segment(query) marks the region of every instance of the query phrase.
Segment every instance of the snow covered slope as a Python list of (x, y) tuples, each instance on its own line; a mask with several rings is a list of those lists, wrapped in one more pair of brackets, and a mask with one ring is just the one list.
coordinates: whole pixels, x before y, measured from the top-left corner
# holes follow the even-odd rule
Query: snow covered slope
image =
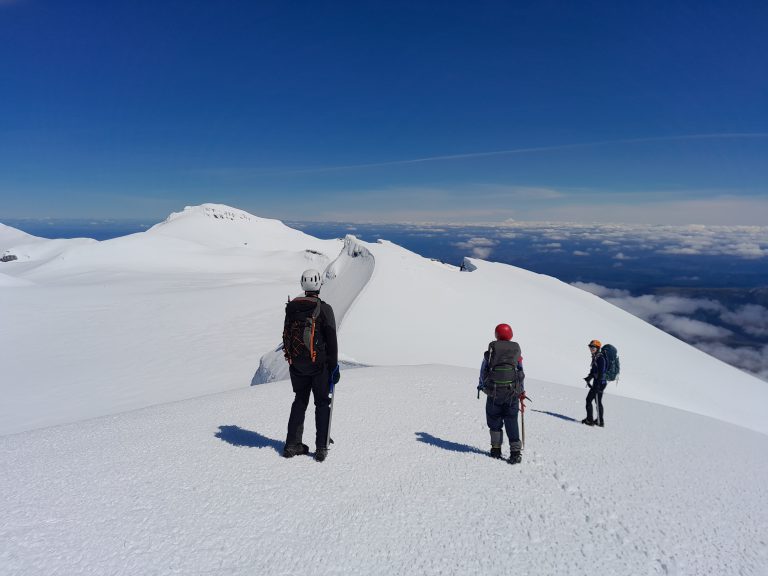
[(366, 365), (391, 365), (437, 363), (479, 368), (483, 353), (497, 323), (506, 322), (513, 327), (515, 339), (521, 344), (527, 373), (535, 378), (584, 388), (583, 378), (588, 372), (590, 358), (586, 343), (595, 338), (618, 347), (623, 371), (618, 384), (609, 384), (608, 393), (637, 398), (704, 414), (768, 433), (768, 388), (767, 384), (708, 355), (595, 296), (553, 278), (503, 264), (471, 259), (477, 270), (470, 272), (425, 259), (389, 242), (372, 245), (363, 244), (376, 256), (376, 267), (363, 295), (345, 320), (339, 348), (349, 357)]
[[(354, 239), (322, 240), (226, 206), (209, 204), (186, 209), (146, 232), (112, 240), (45, 240), (0, 227), (0, 248), (19, 257), (0, 265), (0, 347), (3, 351), (0, 420), (0, 574), (12, 576), (59, 574), (510, 574), (768, 574), (768, 491), (765, 487), (768, 390), (765, 383), (713, 359), (595, 297), (556, 280), (504, 265), (471, 259), (471, 273), (428, 260), (388, 242), (370, 244)], [(280, 458), (292, 393), (286, 380), (251, 387), (260, 358), (266, 375), (279, 376), (283, 302), (299, 293), (298, 275), (309, 266), (324, 271), (323, 297), (334, 305), (339, 320), (340, 348), (346, 364), (378, 366), (344, 371), (335, 402), (332, 453), (323, 465), (306, 457)], [(483, 403), (474, 398), (478, 364), (496, 323), (510, 322), (525, 353), (528, 393), (535, 399), (525, 418), (527, 442), (521, 466), (489, 459)], [(623, 370), (621, 382), (607, 391), (605, 430), (581, 426), (588, 359), (586, 343), (594, 337), (619, 346)], [(314, 424), (309, 410), (306, 437)]]
[[(349, 237), (344, 240), (319, 240), (272, 220), (260, 218), (227, 206), (209, 204), (184, 209), (146, 232), (103, 242), (83, 239), (63, 241), (21, 238), (19, 246), (5, 240), (5, 248), (17, 252), (20, 260), (0, 264), (0, 309), (6, 328), (0, 334), (0, 346), (7, 351), (4, 369), (4, 403), (0, 404), (0, 434), (77, 420), (230, 389), (285, 376), (285, 367), (276, 348), (280, 340), (285, 300), (300, 293), (297, 279), (304, 268), (318, 268), (326, 274), (322, 295), (337, 309), (341, 357), (349, 364), (390, 366), (431, 363), (477, 368), (496, 323), (510, 322), (523, 349), (527, 374), (533, 378), (582, 388), (590, 360), (586, 343), (594, 337), (619, 347), (623, 374), (618, 385), (610, 385), (608, 392), (705, 414), (768, 434), (768, 385), (714, 359), (592, 295), (548, 277), (498, 263), (471, 259), (472, 273), (432, 261), (386, 241), (370, 244)], [(13, 235), (6, 226), (2, 238)]]
[[(278, 382), (99, 419), (0, 438), (0, 572), (5, 576), (47, 576), (51, 574), (262, 575), (400, 574), (489, 575), (763, 575), (768, 572), (767, 436), (690, 413), (618, 397), (607, 398), (607, 428), (588, 428), (568, 418), (583, 400), (582, 390), (531, 380), (527, 383), (534, 401), (525, 418), (527, 440), (523, 463), (515, 466), (489, 458), (483, 403), (474, 398), (474, 369), (427, 366), (348, 370), (339, 384), (333, 422), (334, 446), (322, 465), (305, 456), (286, 460), (280, 456), (292, 394), (289, 382)], [(310, 436), (314, 426), (310, 409), (306, 426)]]
[(59, 424), (250, 385), (260, 356), (273, 346), (282, 329), (283, 302), (298, 291), (296, 276), (307, 267), (325, 268), (341, 250), (342, 241), (319, 241), (271, 220), (260, 219), (221, 205), (193, 207), (146, 232), (102, 242), (90, 240), (47, 240), (25, 236), (20, 245), (5, 245), (20, 257), (17, 261), (0, 263), (0, 349), (4, 350), (0, 434)]

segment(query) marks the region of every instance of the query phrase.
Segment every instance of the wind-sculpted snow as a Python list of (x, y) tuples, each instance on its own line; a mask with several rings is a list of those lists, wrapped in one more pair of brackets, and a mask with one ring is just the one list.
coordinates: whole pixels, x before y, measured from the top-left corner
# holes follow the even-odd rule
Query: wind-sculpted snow
[[(321, 297), (333, 307), (337, 326), (337, 330), (341, 330), (346, 315), (369, 281), (375, 269), (375, 259), (372, 253), (352, 235), (346, 235), (343, 246), (337, 258), (324, 269)], [(282, 344), (265, 355), (260, 359), (259, 367), (252, 381), (254, 385), (288, 378), (288, 365), (284, 358)], [(340, 361), (342, 368), (358, 367), (357, 363), (342, 357)]]
[[(322, 465), (306, 455), (287, 460), (280, 456), (292, 394), (288, 382), (278, 382), (75, 424), (0, 438), (0, 572), (5, 576), (47, 576), (51, 574), (258, 575), (488, 575), (574, 576), (761, 575), (768, 574), (767, 436), (704, 417), (644, 402), (611, 396), (606, 399), (606, 429), (590, 428), (573, 421), (584, 399), (581, 390), (528, 379), (527, 388), (534, 401), (525, 416), (526, 444), (522, 463), (515, 466), (489, 458), (483, 401), (475, 400), (475, 370), (435, 366), (360, 369), (346, 372), (337, 389), (333, 422), (334, 445)], [(304, 440), (314, 428), (312, 410), (308, 411)]]

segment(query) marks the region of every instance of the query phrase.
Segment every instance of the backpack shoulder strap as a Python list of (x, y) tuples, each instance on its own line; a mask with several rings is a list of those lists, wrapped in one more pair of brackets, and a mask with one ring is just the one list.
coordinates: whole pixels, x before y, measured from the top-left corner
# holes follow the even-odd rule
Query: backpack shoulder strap
[(323, 304), (322, 300), (318, 297), (316, 299), (316, 305), (312, 315), (313, 320), (316, 320), (320, 314), (322, 310), (322, 304)]

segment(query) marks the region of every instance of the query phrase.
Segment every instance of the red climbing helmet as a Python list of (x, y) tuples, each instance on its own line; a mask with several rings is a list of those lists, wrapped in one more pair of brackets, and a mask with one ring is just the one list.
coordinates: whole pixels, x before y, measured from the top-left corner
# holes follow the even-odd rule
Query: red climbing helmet
[(498, 324), (495, 329), (495, 338), (498, 340), (504, 340), (508, 341), (512, 339), (513, 333), (512, 328), (507, 324)]

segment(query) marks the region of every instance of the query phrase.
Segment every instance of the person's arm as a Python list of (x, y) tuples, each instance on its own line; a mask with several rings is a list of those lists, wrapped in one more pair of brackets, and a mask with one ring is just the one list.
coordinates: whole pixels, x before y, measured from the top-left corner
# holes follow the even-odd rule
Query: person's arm
[(329, 371), (333, 370), (338, 363), (338, 353), (337, 332), (335, 318), (333, 310), (331, 306), (324, 302), (322, 311), (325, 317), (323, 332), (326, 348), (326, 360)]
[(605, 379), (606, 363), (606, 359), (601, 355), (599, 355), (595, 364), (594, 382), (603, 382)]
[(478, 389), (484, 388), (484, 379), (488, 366), (488, 353), (485, 351), (481, 365), (478, 383)]

